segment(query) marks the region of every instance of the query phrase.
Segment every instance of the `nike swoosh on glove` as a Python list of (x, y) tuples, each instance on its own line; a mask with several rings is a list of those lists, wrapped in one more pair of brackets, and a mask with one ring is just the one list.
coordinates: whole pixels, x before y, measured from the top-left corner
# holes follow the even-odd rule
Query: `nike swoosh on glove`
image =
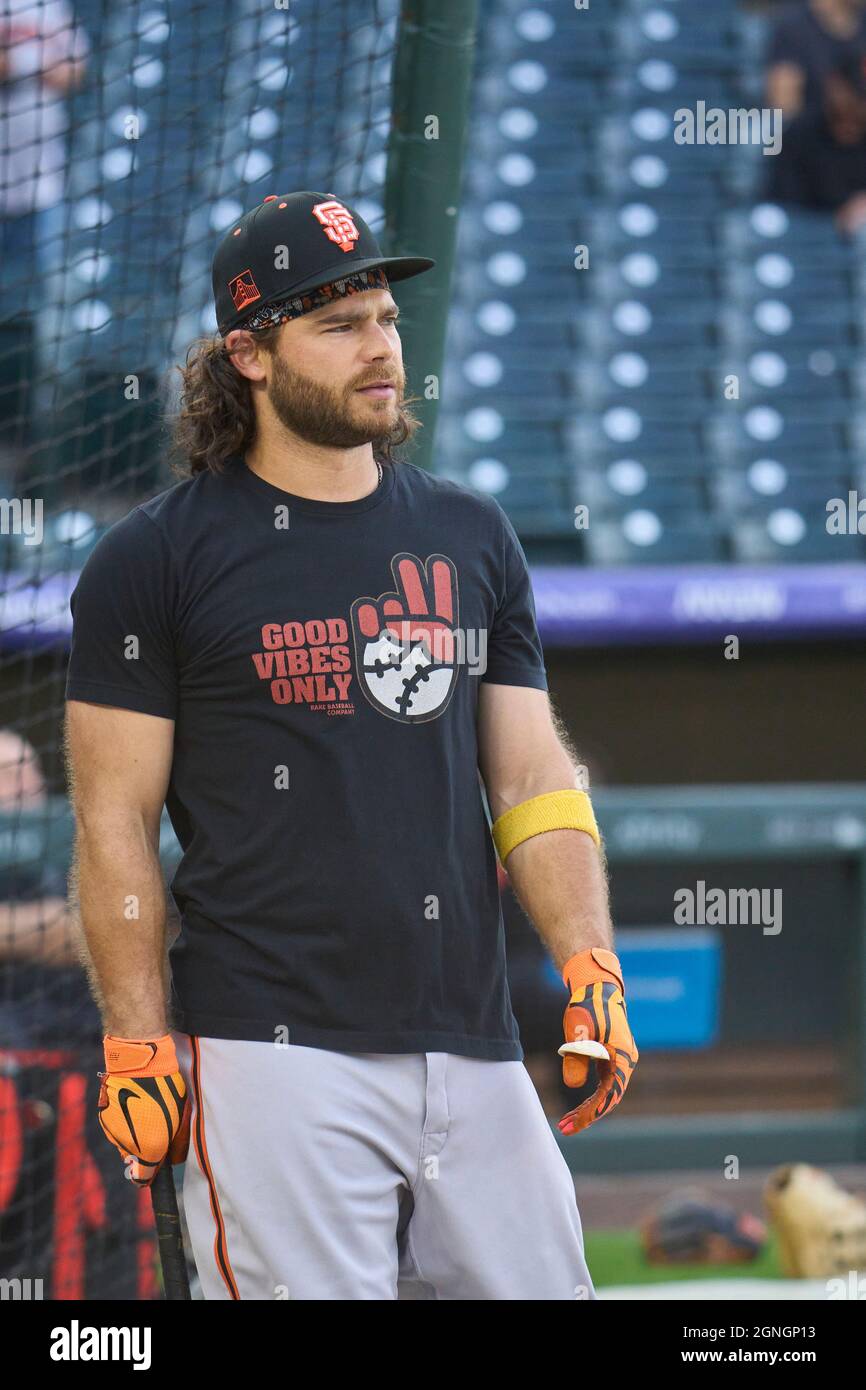
[(102, 1084), (97, 1105), (99, 1122), (106, 1136), (128, 1163), (130, 1180), (140, 1186), (149, 1186), (167, 1158), (173, 1164), (183, 1163), (188, 1150), (190, 1133), (190, 1105), (186, 1085), (179, 1069), (174, 1042), (170, 1034), (157, 1039), (131, 1040), (108, 1035), (103, 1039), (107, 1071), (98, 1073)]

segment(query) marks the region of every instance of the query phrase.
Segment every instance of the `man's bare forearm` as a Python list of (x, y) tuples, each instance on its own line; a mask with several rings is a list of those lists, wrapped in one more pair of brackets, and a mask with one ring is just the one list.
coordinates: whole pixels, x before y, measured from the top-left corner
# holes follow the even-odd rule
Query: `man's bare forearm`
[(166, 998), (166, 907), (165, 886), (156, 846), (150, 841), (143, 824), (132, 821), (127, 824), (90, 823), (85, 826), (79, 821), (76, 834), (76, 851), (71, 882), (72, 897), (77, 899), (89, 956), (88, 973), (107, 1033), (128, 1038), (156, 1038), (168, 1030)]
[(508, 856), (506, 869), (517, 897), (550, 952), (557, 969), (561, 970), (572, 955), (593, 946), (612, 949), (612, 930), (606, 872), (603, 856), (588, 833), (573, 829), (561, 829), (533, 836), (519, 844)]
[[(509, 854), (505, 867), (516, 896), (551, 954), (559, 971), (574, 954), (593, 946), (612, 949), (612, 931), (605, 859), (590, 835), (583, 831), (570, 828), (536, 834), (518, 844)], [(514, 775), (500, 778), (500, 785), (486, 787), (489, 809), (494, 822), (515, 806), (542, 794), (585, 787), (585, 771), (566, 729), (553, 708), (550, 715), (555, 734), (541, 753), (520, 766), (515, 759)]]

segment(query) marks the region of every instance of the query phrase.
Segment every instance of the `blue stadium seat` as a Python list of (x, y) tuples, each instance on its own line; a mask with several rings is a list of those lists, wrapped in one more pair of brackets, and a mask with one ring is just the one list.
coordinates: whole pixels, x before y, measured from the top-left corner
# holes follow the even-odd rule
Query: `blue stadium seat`
[(846, 497), (852, 482), (843, 458), (835, 467), (823, 459), (798, 460), (787, 464), (774, 457), (756, 458), (746, 465), (719, 468), (711, 475), (710, 487), (718, 512), (730, 515), (774, 508), (795, 508), (808, 516), (823, 515), (829, 497)]
[(612, 516), (621, 515), (638, 507), (666, 513), (703, 513), (709, 511), (706, 481), (697, 471), (691, 473), (663, 470), (650, 470), (638, 459), (619, 458), (603, 468), (578, 467), (575, 471), (574, 492), (575, 505), (582, 503), (590, 508), (591, 515)]
[(729, 557), (724, 534), (720, 523), (712, 517), (696, 517), (688, 512), (665, 512), (648, 509), (636, 508), (619, 518), (594, 520), (582, 535), (589, 561), (597, 565), (710, 563), (721, 562)]
[(731, 544), (734, 558), (747, 563), (820, 562), (863, 561), (866, 557), (866, 538), (858, 535), (830, 535), (826, 528), (826, 513), (823, 507), (810, 514), (804, 508), (781, 507), (745, 510), (731, 522)]

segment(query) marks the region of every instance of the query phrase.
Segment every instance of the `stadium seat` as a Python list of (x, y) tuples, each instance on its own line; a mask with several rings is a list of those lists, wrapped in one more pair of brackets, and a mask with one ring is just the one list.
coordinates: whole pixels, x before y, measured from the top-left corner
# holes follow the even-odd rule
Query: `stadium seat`
[(688, 513), (664, 512), (648, 509), (637, 508), (615, 519), (594, 520), (582, 536), (590, 563), (601, 566), (644, 564), (656, 565), (719, 562), (728, 558), (720, 523), (709, 517), (697, 518)]
[(733, 519), (731, 525), (731, 542), (734, 558), (749, 563), (820, 562), (863, 561), (866, 557), (866, 538), (859, 535), (832, 535), (826, 530), (826, 513), (823, 508), (810, 515), (805, 509), (783, 506), (778, 508), (752, 509), (744, 511)]

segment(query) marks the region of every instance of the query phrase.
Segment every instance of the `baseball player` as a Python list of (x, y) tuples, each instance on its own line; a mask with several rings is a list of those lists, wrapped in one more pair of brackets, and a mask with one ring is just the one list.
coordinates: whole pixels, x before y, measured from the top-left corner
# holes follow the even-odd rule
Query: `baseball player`
[[(385, 257), (361, 217), (334, 195), (303, 191), (266, 199), (228, 230), (213, 259), (218, 338), (197, 342), (187, 357), (176, 440), (187, 476), (113, 525), (88, 558), (72, 598), (74, 629), (67, 689), (67, 752), (77, 827), (76, 880), (93, 981), (106, 1029), (100, 1123), (138, 1183), (149, 1184), (163, 1162), (184, 1163), (183, 1200), (206, 1299), (594, 1299), (572, 1180), (525, 1067), (507, 986), (496, 853), (565, 980), (564, 1082), (593, 1090), (559, 1125), (571, 1134), (607, 1113), (622, 1097), (638, 1055), (627, 1024), (621, 967), (613, 950), (603, 861), (592, 807), (551, 711), (526, 562), (514, 531), (497, 502), (396, 458), (392, 450), (414, 433), (391, 285), (434, 266), (423, 256)], [(170, 887), (183, 924), (166, 960), (165, 891), (156, 850), (164, 802), (185, 854)]]

